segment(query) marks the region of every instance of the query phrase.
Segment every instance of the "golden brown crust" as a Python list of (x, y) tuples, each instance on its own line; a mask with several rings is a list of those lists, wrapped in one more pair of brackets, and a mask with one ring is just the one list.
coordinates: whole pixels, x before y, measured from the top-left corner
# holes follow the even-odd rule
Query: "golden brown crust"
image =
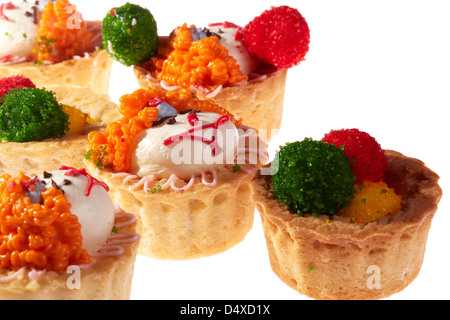
[[(123, 178), (112, 178), (112, 174), (103, 170), (96, 175), (96, 167), (90, 163), (86, 163), (87, 170), (96, 177), (109, 185), (111, 195), (114, 201), (127, 211), (136, 213), (138, 220), (138, 232), (141, 237), (139, 254), (160, 259), (183, 260), (204, 257), (222, 252), (234, 246), (243, 240), (253, 225), (255, 207), (250, 201), (250, 193), (249, 184), (255, 174), (224, 172), (218, 173), (218, 182), (216, 187), (207, 187), (197, 177), (191, 188), (183, 192), (174, 192), (170, 188), (162, 192), (145, 192), (142, 187), (132, 191), (128, 190), (132, 184), (123, 185)], [(162, 180), (149, 186), (149, 188), (159, 185), (166, 180)], [(134, 179), (133, 184), (139, 181)]]
[(113, 61), (105, 50), (96, 50), (85, 57), (81, 57), (76, 59), (72, 59), (58, 63), (46, 65), (39, 65), (33, 62), (29, 62), (10, 65), (4, 65), (0, 66), (0, 77), (8, 77), (14, 75), (22, 75), (30, 78), (37, 87), (44, 87), (48, 85), (71, 85), (89, 88), (95, 92), (105, 94), (109, 94), (109, 81), (111, 69)]
[[(124, 254), (113, 257), (92, 258), (92, 265), (86, 269), (80, 269), (79, 288), (75, 287), (76, 284), (74, 271), (69, 269), (67, 273), (59, 274), (55, 272), (48, 272), (44, 274), (36, 280), (31, 280), (28, 276), (29, 270), (23, 273), (18, 277), (11, 281), (6, 283), (0, 283), (0, 299), (5, 300), (126, 300), (130, 298), (132, 278), (139, 240), (129, 243), (120, 245), (124, 248)], [(136, 232), (136, 224), (119, 229), (118, 234), (126, 234)], [(14, 272), (3, 269), (0, 269), (0, 279), (12, 274)]]
[[(41, 174), (45, 170), (50, 171), (59, 169), (63, 165), (78, 168), (84, 168), (83, 160), (86, 149), (86, 145), (88, 141), (87, 134), (82, 135), (67, 135), (60, 139), (50, 139), (38, 142), (27, 142), (23, 143), (5, 142), (0, 142), (0, 174), (7, 173), (14, 176), (22, 172), (31, 177), (37, 174)], [(87, 130), (96, 130), (93, 126)]]
[[(264, 80), (246, 83), (230, 87), (223, 88), (216, 96), (212, 98), (219, 105), (233, 114), (238, 118), (242, 118), (245, 125), (259, 130), (262, 139), (269, 141), (277, 132), (280, 128), (282, 120), (286, 78), (287, 76), (287, 69), (283, 69), (278, 72), (269, 76)], [(140, 68), (134, 67), (134, 71), (141, 88), (154, 88), (161, 89), (160, 84), (149, 78), (145, 72)], [(207, 98), (201, 90), (194, 90), (199, 98), (203, 99)], [(267, 139), (264, 138), (267, 131)]]
[[(331, 222), (324, 216), (316, 218), (310, 216), (300, 217), (290, 212), (288, 207), (274, 199), (270, 176), (258, 176), (251, 182), (252, 198), (262, 218), (272, 269), (286, 283), (301, 293), (317, 299), (376, 299), (386, 297), (403, 289), (416, 277), (421, 267), (429, 229), (442, 193), (438, 183), (439, 177), (419, 160), (406, 157), (397, 152), (387, 150), (388, 166), (385, 179), (389, 186), (394, 188), (404, 199), (403, 210), (391, 216), (364, 224), (350, 223), (348, 219), (335, 216)], [(370, 272), (372, 266), (381, 271), (381, 289), (369, 289)]]

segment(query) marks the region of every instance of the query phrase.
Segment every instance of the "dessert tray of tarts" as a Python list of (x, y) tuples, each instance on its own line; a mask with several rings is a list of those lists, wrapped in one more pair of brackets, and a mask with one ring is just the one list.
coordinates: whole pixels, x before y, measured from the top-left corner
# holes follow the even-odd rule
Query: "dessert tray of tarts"
[[(307, 138), (280, 146), (272, 160), (267, 146), (281, 125), (287, 72), (304, 60), (309, 49), (310, 33), (307, 22), (297, 9), (286, 6), (272, 7), (242, 27), (230, 22), (212, 23), (205, 27), (182, 24), (167, 35), (159, 35), (155, 19), (149, 9), (130, 3), (110, 9), (101, 21), (85, 21), (68, 0), (8, 2), (0, 6), (0, 248), (0, 298), (5, 299), (129, 299), (136, 256), (168, 260), (185, 260), (203, 258), (222, 253), (242, 242), (253, 226), (255, 210), (260, 214), (270, 265), (275, 275), (289, 287), (313, 299), (382, 299), (403, 290), (417, 277), (423, 262), (428, 233), (442, 195), (438, 176), (421, 161), (391, 150), (384, 150), (370, 134), (355, 128), (330, 130), (319, 140)], [(130, 68), (141, 88), (120, 97), (119, 103), (111, 102), (108, 95), (111, 67), (114, 60)], [(367, 269), (373, 267), (381, 271), (382, 285), (375, 290), (369, 287)], [(79, 280), (77, 274), (82, 276), (83, 289), (73, 290)]]

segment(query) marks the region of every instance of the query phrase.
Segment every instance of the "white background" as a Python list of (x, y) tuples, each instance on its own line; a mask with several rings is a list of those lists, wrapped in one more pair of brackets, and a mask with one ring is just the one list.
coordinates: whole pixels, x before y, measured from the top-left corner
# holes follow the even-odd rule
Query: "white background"
[[(136, 0), (131, 2), (147, 7), (155, 17), (160, 35), (166, 35), (184, 22), (201, 27), (214, 22), (230, 21), (242, 26), (271, 6), (288, 5), (297, 8), (308, 21), (311, 32), (310, 50), (304, 62), (289, 71), (285, 99), (285, 107), (281, 132), (270, 145), (272, 155), (281, 144), (310, 137), (319, 139), (332, 129), (358, 128), (369, 133), (376, 138), (383, 148), (395, 150), (420, 159), (440, 175), (444, 195), (430, 231), (425, 258), (421, 272), (414, 282), (400, 293), (393, 295), (390, 299), (450, 299), (449, 276), (450, 264), (449, 251), (450, 205), (446, 192), (449, 188), (449, 115), (445, 113), (450, 106), (450, 2), (445, 0), (389, 0), (369, 1), (365, 0), (241, 1), (142, 1)], [(161, 261), (139, 256), (136, 261), (131, 298), (136, 299), (308, 299), (281, 282), (271, 270), (269, 263), (259, 216), (256, 211), (254, 226), (244, 241), (227, 252), (211, 257), (188, 261)], [(113, 67), (110, 96), (117, 103), (120, 96), (134, 91), (138, 86), (131, 69), (115, 63)], [(71, 0), (88, 20), (101, 20), (112, 6), (121, 6), (126, 1), (86, 0)]]

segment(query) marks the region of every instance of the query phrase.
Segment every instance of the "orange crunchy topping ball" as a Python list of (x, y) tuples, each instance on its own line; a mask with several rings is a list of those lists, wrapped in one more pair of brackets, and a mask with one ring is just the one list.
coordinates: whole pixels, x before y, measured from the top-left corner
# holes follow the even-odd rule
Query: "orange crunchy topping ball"
[(352, 222), (363, 223), (367, 223), (396, 213), (401, 210), (402, 198), (395, 193), (394, 189), (388, 187), (386, 183), (382, 182), (371, 182), (367, 181), (360, 185), (354, 185), (357, 192), (354, 197), (345, 208), (341, 209), (339, 213), (340, 216), (350, 218)]
[(235, 119), (233, 115), (210, 100), (201, 100), (195, 97), (193, 93), (187, 89), (181, 89), (177, 91), (162, 91), (149, 88), (147, 89), (139, 89), (131, 94), (125, 95), (120, 98), (119, 112), (122, 116), (118, 121), (110, 123), (107, 127), (105, 133), (102, 133), (93, 131), (88, 134), (87, 152), (85, 158), (96, 165), (100, 169), (109, 169), (116, 172), (128, 172), (131, 167), (131, 159), (135, 146), (134, 142), (138, 134), (144, 130), (152, 127), (153, 123), (158, 120), (158, 111), (157, 107), (162, 100), (174, 107), (178, 112), (193, 109), (205, 112), (214, 112), (226, 116), (237, 126), (240, 124), (240, 120)]
[(69, 126), (69, 131), (66, 131), (66, 134), (70, 134), (79, 135), (83, 134), (86, 127), (90, 119), (87, 114), (80, 111), (74, 107), (66, 105), (62, 105), (63, 112), (69, 115), (69, 120), (68, 118)]
[(225, 86), (234, 84), (249, 79), (241, 71), (239, 66), (234, 58), (230, 56), (227, 49), (220, 44), (218, 37), (214, 36), (209, 37), (195, 42), (191, 34), (191, 29), (185, 24), (176, 30), (175, 34), (169, 37), (170, 41), (163, 41), (160, 46), (159, 52), (159, 56), (152, 59), (151, 63), (154, 69), (153, 75), (160, 81), (164, 80), (167, 84), (180, 86), (186, 88), (193, 86), (205, 87), (212, 90), (221, 85)]
[(82, 247), (81, 227), (77, 217), (70, 212), (71, 205), (62, 191), (54, 187), (41, 192), (42, 199), (40, 203), (32, 203), (26, 192), (36, 189), (36, 181), (22, 174), (15, 178), (5, 174), (0, 177), (0, 261), (1, 267), (16, 271), (24, 267), (33, 268), (61, 273), (65, 271), (69, 265), (90, 264), (90, 256)]
[(58, 0), (54, 3), (49, 1), (42, 11), (42, 17), (39, 23), (39, 30), (37, 38), (38, 44), (38, 48), (35, 55), (37, 60), (42, 62), (44, 61), (59, 62), (73, 58), (73, 56), (84, 54), (89, 48), (92, 36), (86, 29), (86, 25), (80, 14), (75, 10), (75, 6), (71, 5), (68, 0)]

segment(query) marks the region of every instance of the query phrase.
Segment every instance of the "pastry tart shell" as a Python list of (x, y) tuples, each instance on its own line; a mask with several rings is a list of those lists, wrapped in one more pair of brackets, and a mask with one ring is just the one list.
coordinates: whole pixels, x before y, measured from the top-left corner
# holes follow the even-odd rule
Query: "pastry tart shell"
[[(224, 252), (241, 242), (252, 228), (255, 210), (255, 206), (250, 202), (250, 189), (249, 184), (255, 174), (241, 172), (219, 172), (216, 186), (210, 187), (203, 184), (200, 178), (196, 178), (192, 186), (184, 192), (173, 191), (170, 187), (162, 192), (147, 192), (141, 187), (130, 191), (131, 184), (123, 183), (123, 178), (112, 178), (112, 173), (105, 171), (98, 171), (94, 165), (86, 161), (87, 170), (98, 179), (108, 184), (112, 199), (121, 206), (124, 210), (135, 213), (137, 217), (137, 229), (141, 238), (138, 253), (148, 257), (169, 260), (184, 260), (205, 257)], [(165, 179), (156, 184), (164, 183)], [(133, 184), (139, 181), (135, 180)]]
[(330, 221), (326, 215), (318, 218), (307, 215), (301, 217), (290, 212), (289, 208), (274, 197), (270, 176), (257, 175), (251, 184), (252, 198), (261, 217), (272, 270), (285, 283), (300, 293), (315, 299), (379, 299), (387, 297), (404, 289), (416, 278), (422, 265), (429, 231), (435, 213), (442, 195), (442, 191), (438, 184), (439, 176), (424, 165), (422, 161), (408, 157), (394, 151), (386, 150), (388, 166), (384, 181), (404, 199), (402, 210), (394, 215), (365, 224), (353, 223), (337, 215)]
[(97, 50), (80, 57), (53, 64), (45, 64), (41, 65), (34, 62), (29, 62), (0, 66), (0, 78), (16, 75), (22, 75), (30, 79), (38, 87), (44, 87), (48, 85), (71, 85), (89, 88), (97, 93), (109, 94), (109, 89), (110, 77), (113, 60), (104, 49)]

